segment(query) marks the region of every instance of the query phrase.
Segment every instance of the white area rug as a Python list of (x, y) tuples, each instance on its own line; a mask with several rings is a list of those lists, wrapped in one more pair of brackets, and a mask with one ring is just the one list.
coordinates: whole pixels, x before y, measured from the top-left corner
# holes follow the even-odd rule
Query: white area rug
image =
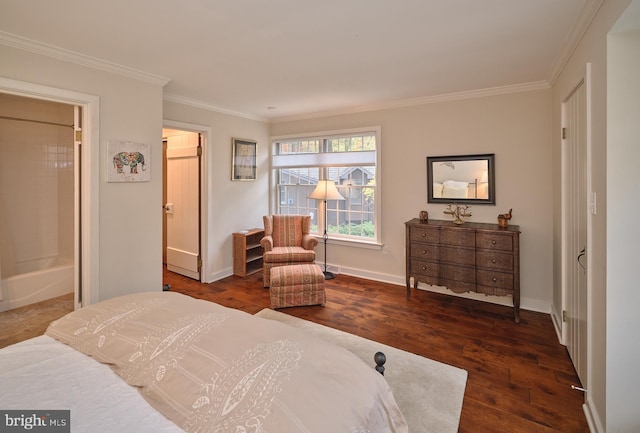
[(269, 309), (263, 309), (256, 316), (279, 321), (303, 329), (316, 336), (322, 338), (353, 352), (373, 368), (375, 364), (373, 357), (376, 352), (380, 351), (386, 354), (385, 377), (393, 392), (396, 400), (406, 419), (411, 433), (457, 433), (467, 377), (467, 371), (426, 358), (332, 328), (317, 324)]

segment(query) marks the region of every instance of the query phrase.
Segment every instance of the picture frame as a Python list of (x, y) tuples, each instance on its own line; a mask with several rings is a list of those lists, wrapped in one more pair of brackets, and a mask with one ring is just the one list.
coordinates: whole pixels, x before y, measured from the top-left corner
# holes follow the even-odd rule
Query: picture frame
[(151, 145), (148, 143), (140, 143), (124, 140), (117, 140), (109, 139), (107, 145), (107, 151), (108, 155), (107, 162), (107, 182), (146, 182), (150, 181), (151, 167)]
[(252, 181), (256, 180), (257, 164), (257, 144), (256, 140), (237, 138), (232, 138), (232, 160), (231, 181)]
[(479, 154), (475, 155), (432, 156), (427, 157), (427, 203), (433, 203), (452, 204), (450, 203), (479, 205), (483, 204), (495, 205), (496, 201), (495, 154)]

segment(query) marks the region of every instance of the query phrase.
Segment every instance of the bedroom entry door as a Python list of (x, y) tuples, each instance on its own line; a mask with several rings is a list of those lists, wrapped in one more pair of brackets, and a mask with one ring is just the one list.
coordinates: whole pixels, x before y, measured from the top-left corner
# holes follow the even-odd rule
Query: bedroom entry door
[(200, 243), (200, 173), (201, 137), (199, 133), (182, 131), (171, 131), (166, 135), (165, 170), (165, 189), (166, 197), (164, 207), (164, 219), (163, 260), (167, 266), (167, 270), (195, 279), (199, 281), (201, 268)]
[(563, 128), (562, 132), (564, 193), (563, 198), (563, 266), (564, 283), (563, 334), (565, 343), (583, 388), (587, 388), (587, 247), (588, 240), (587, 219), (588, 208), (587, 173), (587, 113), (585, 84), (583, 81), (569, 96), (563, 106)]

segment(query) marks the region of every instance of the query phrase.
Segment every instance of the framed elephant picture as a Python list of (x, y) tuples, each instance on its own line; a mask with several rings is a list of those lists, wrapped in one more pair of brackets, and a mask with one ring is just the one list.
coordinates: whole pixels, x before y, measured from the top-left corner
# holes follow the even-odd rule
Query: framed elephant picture
[(147, 143), (137, 143), (129, 141), (115, 140), (108, 140), (107, 149), (108, 153), (107, 162), (107, 182), (137, 182), (150, 181), (150, 168), (151, 154), (150, 156), (151, 145)]

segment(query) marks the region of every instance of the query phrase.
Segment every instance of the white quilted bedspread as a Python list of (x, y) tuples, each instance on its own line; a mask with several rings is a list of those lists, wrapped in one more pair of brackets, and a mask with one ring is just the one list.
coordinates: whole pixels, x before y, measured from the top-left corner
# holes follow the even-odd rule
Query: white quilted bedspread
[(83, 433), (128, 433), (134, 425), (135, 431), (141, 433), (174, 433), (184, 431), (151, 407), (135, 388), (130, 386), (120, 379), (106, 364), (102, 364), (62, 343), (48, 336), (40, 336), (5, 348), (0, 351), (0, 407), (4, 410), (70, 410), (72, 432)]

